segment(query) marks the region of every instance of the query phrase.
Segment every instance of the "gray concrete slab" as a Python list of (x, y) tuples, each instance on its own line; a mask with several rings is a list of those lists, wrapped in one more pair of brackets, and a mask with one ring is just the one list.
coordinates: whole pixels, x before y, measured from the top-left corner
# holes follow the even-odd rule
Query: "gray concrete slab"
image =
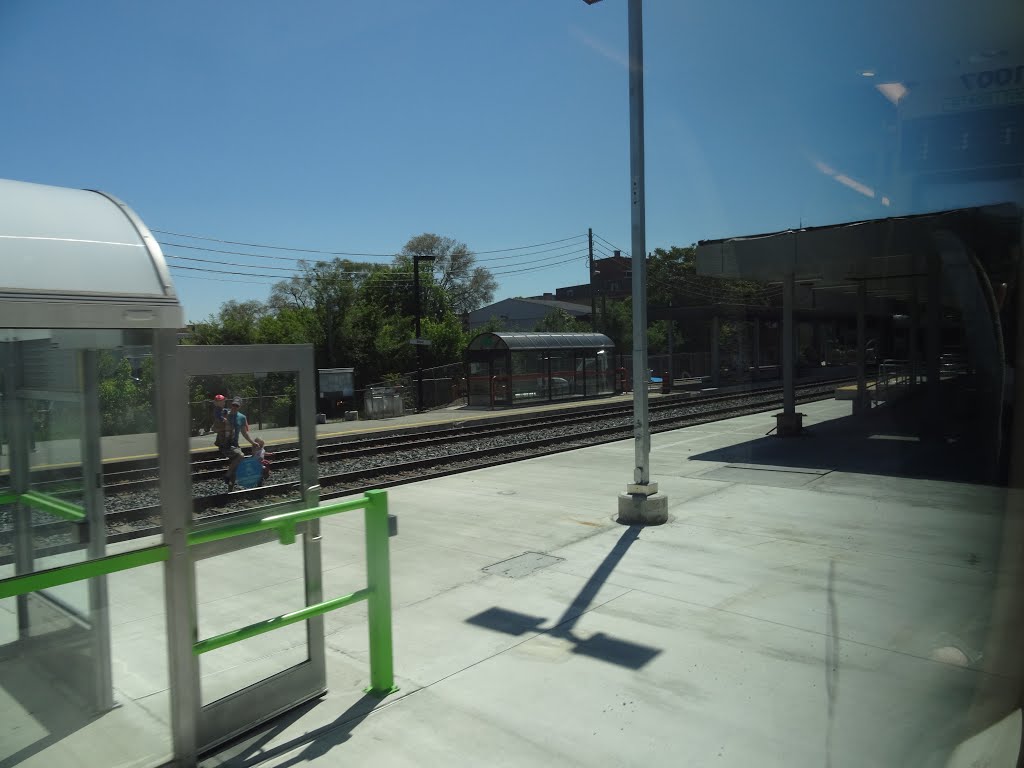
[[(819, 456), (811, 468), (789, 460), (771, 463), (750, 447), (772, 426), (769, 414), (656, 435), (652, 452), (652, 476), (670, 499), (670, 523), (641, 531), (614, 524), (615, 498), (628, 480), (633, 444), (629, 441), (392, 489), (391, 506), (402, 522), (392, 553), (396, 594), (394, 655), (402, 692), (377, 704), (334, 684), (351, 684), (368, 652), (365, 626), (339, 618), (328, 638), (332, 691), (290, 723), (259, 732), (209, 761), (209, 765), (275, 766), (383, 763), (389, 765), (940, 765), (978, 726), (968, 722), (979, 692), (1009, 684), (983, 667), (1004, 498), (1000, 489), (969, 484), (844, 471), (847, 452)], [(547, 553), (551, 564), (526, 572), (484, 568), (528, 552)], [(832, 403), (801, 407), (811, 428), (848, 415), (849, 406)], [(758, 472), (800, 475), (799, 485), (775, 487), (749, 481)], [(804, 448), (795, 440), (774, 439), (773, 457)], [(977, 736), (956, 754), (984, 754), (991, 744)], [(1011, 743), (1020, 723), (1000, 725), (1003, 742)], [(721, 474), (734, 461), (739, 474)]]
[[(927, 476), (906, 476), (925, 459), (956, 461), (933, 447), (908, 459), (918, 442), (871, 440), (881, 426), (850, 421), (848, 402), (804, 405), (808, 438), (764, 438), (775, 421), (764, 414), (655, 435), (652, 447), (652, 477), (669, 498), (669, 523), (658, 528), (627, 528), (614, 523), (617, 497), (631, 478), (633, 444), (626, 441), (390, 489), (390, 508), (400, 519), (400, 536), (391, 542), (396, 682), (402, 690), (379, 701), (361, 693), (368, 680), (368, 641), (363, 603), (326, 615), (329, 693), (206, 758), (207, 766), (478, 765), (850, 765), (967, 765), (1019, 741), (1020, 720), (1003, 710), (979, 714), (988, 700), (1018, 682), (988, 657), (1005, 503), (1003, 489), (942, 478), (939, 465)], [(150, 568), (111, 577), (116, 692), (153, 723), (166, 723), (166, 650), (145, 639), (162, 634), (162, 571)], [(273, 543), (199, 564), (201, 633), (224, 631), (291, 608), (301, 593), (295, 548)], [(204, 697), (214, 697), (302, 658), (302, 634), (281, 629), (203, 657)], [(322, 528), (325, 597), (343, 595), (365, 584), (362, 517), (356, 513), (326, 519)], [(528, 568), (491, 567), (526, 553), (548, 555)], [(894, 446), (866, 457), (859, 454), (877, 443)], [(754, 482), (784, 474), (801, 482)]]

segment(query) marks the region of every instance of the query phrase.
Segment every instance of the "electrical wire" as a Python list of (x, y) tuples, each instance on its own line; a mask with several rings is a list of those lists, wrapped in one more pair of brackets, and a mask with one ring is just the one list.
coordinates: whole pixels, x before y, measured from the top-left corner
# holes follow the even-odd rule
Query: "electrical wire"
[[(180, 248), (208, 253), (219, 253), (273, 261), (297, 263), (303, 262), (310, 263), (325, 263), (325, 260), (311, 260), (299, 257), (291, 257), (252, 253), (223, 249), (196, 246), (180, 243), (165, 241), (159, 241), (164, 248)], [(578, 248), (582, 243), (567, 244), (553, 248), (521, 253), (510, 256), (501, 256), (488, 259), (476, 259), (477, 262), (485, 262), (504, 261), (546, 253), (553, 253), (557, 251), (566, 252), (567, 249)], [(402, 254), (392, 254), (393, 259)]]
[(526, 271), (536, 271), (566, 264), (580, 261), (579, 256), (563, 261), (556, 262), (542, 267), (533, 267), (522, 269), (510, 270), (498, 273), (491, 273), (496, 276), (518, 273)]
[(613, 249), (619, 251), (626, 256), (630, 258), (630, 254), (624, 249), (620, 248), (595, 232), (594, 236)]
[[(181, 233), (158, 229), (151, 229), (152, 232), (173, 236), (239, 246), (287, 251), (297, 253), (307, 253), (334, 256), (350, 256), (391, 257), (397, 254), (389, 253), (355, 252), (322, 250), (254, 243), (215, 238), (210, 236)], [(475, 254), (503, 253), (520, 250), (524, 250), (568, 241), (587, 236), (583, 234), (578, 234), (570, 237), (534, 244), (501, 249), (474, 251)]]

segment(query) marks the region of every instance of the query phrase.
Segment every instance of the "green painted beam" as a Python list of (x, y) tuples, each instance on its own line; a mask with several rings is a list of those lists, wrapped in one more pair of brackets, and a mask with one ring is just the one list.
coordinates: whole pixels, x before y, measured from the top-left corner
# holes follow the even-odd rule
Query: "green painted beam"
[(35, 509), (49, 513), (73, 522), (79, 522), (86, 519), (86, 512), (80, 507), (71, 503), (37, 491), (29, 491), (19, 496), (19, 501)]
[(160, 545), (134, 551), (13, 577), (0, 582), (0, 599), (12, 597), (116, 572), (168, 560), (169, 552), (168, 546)]
[(194, 643), (193, 654), (198, 655), (301, 621), (326, 613), (369, 598), (371, 594), (370, 589), (363, 589), (349, 595), (327, 601), (225, 633)]
[(278, 531), (283, 543), (292, 543), (288, 540), (290, 531), (299, 523), (336, 514), (366, 508), (368, 500), (365, 496), (353, 500), (320, 507), (283, 513), (267, 517), (257, 521), (227, 525), (195, 531), (188, 535), (189, 546), (194, 546), (237, 536), (272, 530)]

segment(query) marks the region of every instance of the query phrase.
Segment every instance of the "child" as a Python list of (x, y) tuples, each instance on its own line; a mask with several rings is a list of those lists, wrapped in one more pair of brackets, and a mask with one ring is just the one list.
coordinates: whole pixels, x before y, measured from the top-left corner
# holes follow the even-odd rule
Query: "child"
[(211, 431), (215, 433), (215, 446), (219, 449), (223, 451), (226, 445), (227, 439), (227, 410), (225, 404), (225, 395), (218, 394), (214, 397), (213, 420)]
[(252, 456), (258, 460), (263, 468), (263, 472), (260, 485), (264, 481), (269, 478), (270, 474), (268, 455), (265, 449), (265, 441), (260, 437), (255, 438), (252, 450)]

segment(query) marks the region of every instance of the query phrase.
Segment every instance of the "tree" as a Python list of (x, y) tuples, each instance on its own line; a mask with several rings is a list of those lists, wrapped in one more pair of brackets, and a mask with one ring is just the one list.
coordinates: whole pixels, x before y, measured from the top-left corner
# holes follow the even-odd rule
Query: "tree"
[(273, 286), (268, 304), (281, 317), (287, 310), (290, 326), (297, 324), (305, 327), (307, 340), (315, 345), (318, 365), (325, 367), (340, 366), (346, 354), (351, 309), (356, 299), (357, 289), (370, 265), (335, 258), (331, 261), (299, 262), (300, 273)]
[(474, 267), (476, 257), (465, 244), (452, 238), (430, 233), (424, 233), (410, 239), (403, 248), (401, 255), (410, 259), (410, 266), (414, 258), (433, 257), (433, 273), (436, 283), (449, 297), (453, 311), (462, 314), (472, 311), (493, 300), (497, 283), (490, 271), (482, 267)]
[(566, 310), (558, 308), (553, 310), (540, 321), (536, 325), (534, 330), (540, 332), (586, 332), (590, 331), (590, 325), (580, 321), (572, 316)]
[(230, 300), (222, 304), (217, 314), (209, 316), (206, 320), (193, 325), (191, 342), (197, 344), (257, 344), (257, 325), (267, 312), (268, 307), (257, 299), (241, 302)]

